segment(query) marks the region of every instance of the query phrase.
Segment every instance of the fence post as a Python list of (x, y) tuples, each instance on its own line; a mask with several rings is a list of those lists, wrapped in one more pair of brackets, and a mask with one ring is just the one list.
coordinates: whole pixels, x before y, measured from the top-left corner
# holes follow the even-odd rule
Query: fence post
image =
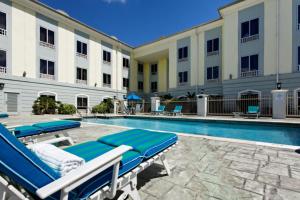
[(198, 95), (197, 96), (197, 115), (200, 116), (205, 117), (207, 116), (208, 108), (208, 95), (202, 94)]
[(157, 111), (159, 106), (160, 106), (160, 97), (151, 97), (151, 112), (153, 112)]
[(273, 90), (272, 93), (272, 105), (273, 111), (272, 115), (273, 119), (285, 119), (287, 115), (287, 94), (288, 90)]

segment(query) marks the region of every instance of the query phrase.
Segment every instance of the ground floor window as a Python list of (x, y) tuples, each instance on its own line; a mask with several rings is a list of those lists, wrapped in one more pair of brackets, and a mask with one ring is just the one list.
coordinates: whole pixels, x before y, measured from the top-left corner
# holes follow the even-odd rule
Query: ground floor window
[(6, 59), (6, 51), (0, 50), (0, 73), (6, 73), (7, 62)]
[(151, 82), (151, 92), (157, 92), (157, 82)]
[(77, 109), (87, 109), (88, 107), (88, 98), (86, 97), (77, 97)]
[(143, 81), (138, 81), (138, 89), (139, 91), (143, 91), (144, 88)]
[(53, 99), (55, 102), (56, 98), (55, 95), (42, 95), (44, 94), (40, 95), (40, 97), (46, 97), (50, 99)]

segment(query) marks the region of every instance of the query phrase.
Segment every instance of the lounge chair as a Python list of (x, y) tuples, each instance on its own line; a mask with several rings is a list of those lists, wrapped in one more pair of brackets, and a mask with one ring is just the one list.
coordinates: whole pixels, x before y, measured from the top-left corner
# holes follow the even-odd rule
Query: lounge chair
[(248, 109), (246, 115), (248, 117), (252, 117), (259, 118), (260, 112), (259, 106), (248, 106)]
[[(66, 141), (68, 141), (71, 145), (75, 144), (71, 138), (66, 131), (66, 130), (80, 127), (81, 123), (77, 121), (65, 120), (59, 120), (57, 121), (45, 122), (33, 124), (29, 126), (25, 126), (11, 127), (9, 128), (17, 138), (21, 140), (24, 143), (36, 143), (38, 140), (40, 138), (53, 135), (61, 139), (56, 139), (57, 142)], [(60, 137), (59, 135), (64, 135)]]
[[(67, 152), (72, 153), (86, 160), (86, 164), (76, 169), (65, 176), (61, 177), (23, 144), (17, 139), (4, 127), (0, 124), (0, 141), (1, 151), (6, 153), (0, 153), (0, 189), (1, 199), (59, 199), (63, 200), (72, 199), (97, 199), (114, 198), (117, 190), (124, 191), (118, 199), (124, 199), (129, 195), (134, 200), (140, 200), (138, 192), (136, 188), (137, 180), (137, 174), (144, 170), (157, 160), (161, 160), (168, 174), (170, 173), (165, 158), (165, 153), (175, 145), (177, 141), (177, 136), (173, 134), (158, 133), (141, 130), (132, 130), (100, 138), (98, 141), (94, 141), (81, 144), (65, 149)], [(129, 135), (135, 138), (135, 141), (128, 137)], [(125, 145), (127, 144), (133, 145), (131, 147)]]
[(164, 114), (165, 112), (165, 110), (166, 106), (162, 105), (160, 105), (157, 110), (152, 113), (155, 115)]
[(182, 110), (183, 106), (175, 106), (174, 110), (170, 112), (170, 115), (176, 115), (174, 116), (178, 115), (182, 115)]
[(8, 118), (10, 116), (6, 113), (0, 113), (0, 118)]

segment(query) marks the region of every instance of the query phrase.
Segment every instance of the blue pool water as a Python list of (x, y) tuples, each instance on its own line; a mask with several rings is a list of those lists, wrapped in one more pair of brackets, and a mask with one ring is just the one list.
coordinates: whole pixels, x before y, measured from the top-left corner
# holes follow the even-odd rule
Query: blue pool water
[(262, 142), (282, 144), (300, 146), (300, 127), (292, 127), (288, 125), (256, 124), (258, 123), (230, 123), (215, 121), (211, 122), (199, 121), (183, 121), (169, 120), (147, 119), (125, 118), (113, 118), (109, 119), (85, 119), (82, 121), (104, 124), (123, 126), (132, 128), (145, 129), (150, 129), (155, 130), (176, 132), (210, 136), (230, 138)]

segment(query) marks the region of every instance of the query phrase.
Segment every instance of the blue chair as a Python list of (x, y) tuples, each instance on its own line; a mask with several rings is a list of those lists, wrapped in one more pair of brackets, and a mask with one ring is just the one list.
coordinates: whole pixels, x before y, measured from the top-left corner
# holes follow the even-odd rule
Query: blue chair
[(156, 115), (163, 114), (164, 114), (166, 106), (162, 105), (160, 105), (157, 110), (152, 113), (154, 114), (158, 114)]
[(174, 116), (178, 115), (182, 115), (182, 112), (183, 106), (175, 106), (174, 110), (169, 113), (172, 115), (176, 115)]
[[(1, 148), (0, 159), (0, 181), (1, 189), (0, 191), (2, 198), (7, 199), (13, 198), (20, 199), (25, 199), (29, 196), (34, 199), (59, 199), (63, 200), (70, 199), (102, 199), (115, 197), (117, 190), (123, 191), (122, 197), (129, 195), (135, 200), (140, 199), (136, 188), (138, 174), (159, 159), (162, 161), (169, 174), (164, 153), (176, 144), (178, 137), (173, 134), (158, 133), (149, 131), (139, 130), (131, 130), (100, 138), (98, 141), (93, 141), (66, 148), (64, 150), (83, 158), (87, 163), (62, 177), (49, 166), (42, 161), (22, 143), (8, 131), (5, 127), (0, 124), (0, 144)], [(23, 189), (19, 189), (18, 185), (25, 189), (25, 195)], [(126, 146), (126, 144), (131, 145), (133, 147)], [(135, 138), (133, 141), (130, 136)], [(126, 175), (130, 172), (130, 176)]]
[(246, 115), (248, 117), (252, 117), (259, 118), (260, 112), (259, 106), (248, 106), (248, 109)]

